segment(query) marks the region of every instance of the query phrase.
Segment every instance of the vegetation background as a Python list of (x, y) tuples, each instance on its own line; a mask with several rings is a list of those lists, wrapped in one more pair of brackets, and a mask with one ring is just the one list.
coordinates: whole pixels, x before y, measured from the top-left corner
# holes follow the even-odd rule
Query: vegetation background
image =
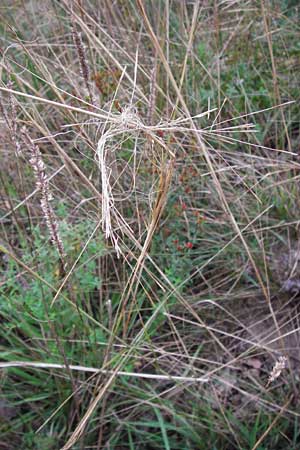
[(0, 132), (1, 136), (0, 187), (0, 338), (1, 376), (0, 419), (1, 449), (192, 449), (239, 450), (299, 449), (299, 310), (297, 297), (300, 285), (299, 255), (299, 136), (300, 12), (298, 0), (116, 0), (19, 0), (0, 2)]

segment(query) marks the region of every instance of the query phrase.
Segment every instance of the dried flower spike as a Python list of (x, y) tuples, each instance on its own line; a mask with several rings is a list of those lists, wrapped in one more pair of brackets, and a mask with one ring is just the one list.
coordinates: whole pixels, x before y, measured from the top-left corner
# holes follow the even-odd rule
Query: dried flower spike
[(28, 133), (26, 127), (22, 127), (21, 132), (22, 139), (30, 153), (31, 157), (29, 161), (34, 171), (37, 187), (41, 193), (41, 206), (47, 226), (49, 230), (52, 242), (57, 248), (63, 267), (65, 267), (65, 254), (63, 244), (59, 234), (58, 223), (54, 212), (50, 202), (52, 199), (52, 195), (49, 188), (49, 183), (46, 176), (45, 167), (41, 153), (38, 147), (32, 140)]
[(84, 81), (85, 85), (86, 88), (89, 94), (90, 99), (90, 103), (93, 105), (94, 104), (93, 99), (93, 97), (90, 85), (90, 74), (89, 67), (86, 56), (84, 45), (82, 40), (81, 33), (77, 31), (76, 25), (72, 19), (72, 35), (74, 43), (75, 46), (77, 51), (80, 67), (80, 71)]
[(282, 370), (286, 368), (287, 358), (283, 356), (281, 356), (274, 366), (270, 374), (268, 381), (267, 386), (271, 383), (277, 378), (279, 377), (282, 371)]
[[(18, 138), (17, 129), (17, 118), (16, 103), (12, 93), (9, 93), (9, 103), (7, 109), (3, 104), (0, 96), (0, 111), (6, 123), (10, 136), (11, 140), (15, 147), (17, 156), (20, 156), (21, 152), (21, 146)], [(10, 80), (7, 85), (8, 88), (11, 89), (13, 88), (12, 82)]]

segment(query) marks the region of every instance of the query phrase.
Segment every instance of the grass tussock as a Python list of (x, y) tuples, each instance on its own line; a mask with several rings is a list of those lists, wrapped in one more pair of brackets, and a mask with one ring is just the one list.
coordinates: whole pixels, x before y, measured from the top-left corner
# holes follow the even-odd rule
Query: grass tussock
[(1, 137), (0, 204), (0, 319), (1, 392), (0, 405), (1, 449), (193, 449), (299, 449), (298, 400), (299, 378), (299, 206), (299, 6), (293, 0), (273, 2), (135, 0), (47, 1), (3, 2), (0, 11), (0, 133)]

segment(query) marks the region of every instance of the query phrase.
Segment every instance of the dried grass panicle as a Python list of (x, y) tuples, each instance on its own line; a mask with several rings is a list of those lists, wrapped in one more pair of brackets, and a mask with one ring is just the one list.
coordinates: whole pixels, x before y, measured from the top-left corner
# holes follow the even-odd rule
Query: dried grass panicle
[(287, 359), (285, 356), (281, 356), (274, 366), (270, 374), (267, 385), (268, 385), (271, 383), (281, 375), (282, 370), (286, 368)]
[(132, 134), (144, 129), (145, 127), (138, 114), (135, 108), (131, 106), (126, 106), (118, 117), (118, 121), (108, 124), (106, 123), (104, 127), (108, 129), (103, 128), (103, 132), (97, 144), (97, 148), (95, 156), (101, 175), (102, 193), (102, 228), (105, 234), (106, 239), (110, 239), (116, 252), (118, 258), (122, 252), (118, 243), (118, 239), (113, 229), (111, 215), (115, 205), (111, 182), (111, 169), (108, 162), (109, 156), (108, 158), (109, 152), (113, 151), (107, 142), (110, 142), (119, 135), (128, 131)]
[(41, 153), (37, 145), (32, 140), (26, 127), (22, 127), (21, 134), (23, 141), (29, 151), (31, 156), (29, 161), (34, 171), (36, 182), (36, 187), (41, 191), (41, 206), (46, 223), (49, 230), (52, 242), (57, 249), (63, 266), (65, 267), (65, 253), (63, 243), (60, 237), (58, 223), (55, 214), (51, 205), (52, 195), (49, 187), (49, 183), (47, 179), (45, 165), (43, 161)]
[(76, 25), (72, 19), (72, 35), (74, 43), (75, 46), (77, 51), (80, 67), (80, 71), (90, 98), (90, 102), (93, 106), (94, 104), (93, 96), (90, 84), (90, 72), (84, 45), (82, 39), (81, 33), (77, 31)]
[[(11, 92), (9, 94), (9, 103), (7, 109), (3, 103), (0, 95), (0, 110), (8, 129), (11, 140), (15, 147), (17, 156), (21, 155), (21, 146), (17, 134), (18, 125), (17, 124), (17, 113), (16, 102)], [(7, 85), (8, 90), (13, 88), (12, 82), (10, 80)]]

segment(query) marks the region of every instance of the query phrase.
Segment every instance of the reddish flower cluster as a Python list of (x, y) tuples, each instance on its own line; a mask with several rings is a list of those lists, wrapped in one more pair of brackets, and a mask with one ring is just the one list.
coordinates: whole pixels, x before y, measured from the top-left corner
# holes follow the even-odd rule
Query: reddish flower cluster
[[(175, 244), (178, 251), (182, 251), (183, 249), (184, 248), (180, 245), (179, 244), (179, 240), (177, 239), (175, 239), (173, 240), (174, 246)], [(185, 243), (185, 248), (190, 249), (194, 248), (193, 247), (193, 243), (188, 241), (188, 242)]]

